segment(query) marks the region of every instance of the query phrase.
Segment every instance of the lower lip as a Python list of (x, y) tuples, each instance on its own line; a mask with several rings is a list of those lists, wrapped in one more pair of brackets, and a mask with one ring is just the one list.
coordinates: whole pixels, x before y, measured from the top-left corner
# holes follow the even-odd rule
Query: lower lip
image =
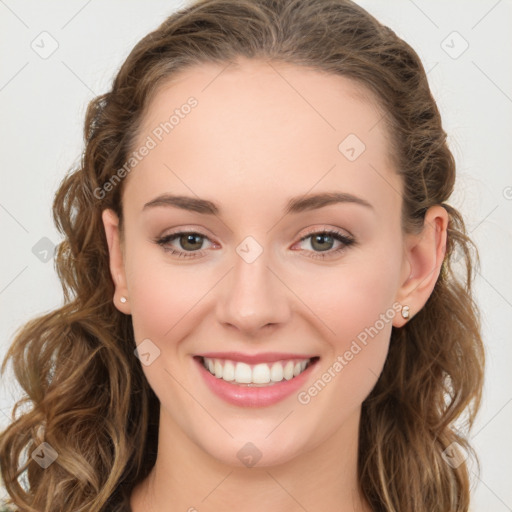
[(250, 386), (233, 383), (228, 382), (211, 374), (204, 366), (201, 358), (194, 358), (195, 361), (204, 380), (211, 391), (228, 403), (243, 407), (263, 407), (272, 405), (285, 399), (297, 391), (304, 385), (312, 370), (318, 360), (313, 361), (301, 374), (289, 380), (285, 380), (268, 386)]

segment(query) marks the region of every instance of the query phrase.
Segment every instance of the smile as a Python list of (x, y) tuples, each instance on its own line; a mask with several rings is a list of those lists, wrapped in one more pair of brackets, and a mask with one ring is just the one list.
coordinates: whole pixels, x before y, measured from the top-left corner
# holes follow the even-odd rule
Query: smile
[(301, 374), (308, 366), (311, 362), (311, 358), (299, 360), (295, 359), (278, 361), (266, 363), (261, 363), (253, 365), (238, 361), (218, 359), (203, 357), (202, 360), (204, 367), (214, 376), (225, 381), (250, 386), (258, 386), (271, 385), (286, 380), (288, 381)]
[(295, 395), (300, 389), (306, 385), (317, 365), (319, 357), (298, 354), (270, 353), (251, 355), (232, 352), (230, 353), (212, 353), (194, 356), (193, 359), (207, 389), (219, 398), (230, 404), (241, 407), (264, 407), (273, 405)]

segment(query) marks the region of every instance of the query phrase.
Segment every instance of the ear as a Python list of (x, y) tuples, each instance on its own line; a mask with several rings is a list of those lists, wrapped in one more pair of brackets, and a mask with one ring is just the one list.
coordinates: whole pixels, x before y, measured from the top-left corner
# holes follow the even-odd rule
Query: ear
[(393, 326), (401, 327), (423, 308), (432, 292), (439, 276), (446, 252), (447, 229), (449, 219), (447, 211), (440, 205), (429, 207), (426, 213), (422, 230), (419, 234), (406, 235), (404, 262), (402, 273), (402, 282), (397, 294), (396, 299), (402, 306), (409, 305), (410, 313), (409, 319), (404, 319), (400, 313), (393, 319)]
[(105, 209), (102, 213), (102, 218), (109, 250), (109, 262), (111, 275), (115, 286), (114, 303), (115, 307), (121, 312), (127, 314), (131, 314), (131, 310), (128, 299), (125, 303), (121, 302), (121, 297), (129, 298), (126, 282), (126, 277), (123, 258), (123, 253), (120, 241), (119, 226), (119, 219), (116, 213), (111, 209)]

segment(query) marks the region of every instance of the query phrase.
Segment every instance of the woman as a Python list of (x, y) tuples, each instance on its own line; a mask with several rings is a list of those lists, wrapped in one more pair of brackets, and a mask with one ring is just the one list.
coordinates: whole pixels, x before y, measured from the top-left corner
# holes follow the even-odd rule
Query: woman
[[(0, 465), (6, 486), (20, 510), (126, 511), (216, 510), (467, 511), (469, 504), (469, 479), (465, 459), (471, 451), (466, 434), (453, 426), (464, 412), (470, 427), (480, 403), (484, 360), (478, 313), (472, 297), (472, 247), (459, 212), (447, 203), (455, 182), (455, 165), (422, 64), (412, 48), (354, 3), (344, 0), (202, 0), (173, 15), (136, 45), (117, 75), (111, 91), (92, 101), (87, 112), (83, 164), (68, 175), (55, 195), (54, 217), (65, 238), (58, 248), (57, 263), (67, 302), (62, 308), (28, 323), (15, 339), (3, 364), (10, 362), (31, 406), (1, 434)], [(463, 254), (466, 274), (455, 273), (454, 254)], [(16, 479), (24, 473), (29, 484), (21, 487)], [(29, 456), (19, 464), (21, 452), (28, 449)]]

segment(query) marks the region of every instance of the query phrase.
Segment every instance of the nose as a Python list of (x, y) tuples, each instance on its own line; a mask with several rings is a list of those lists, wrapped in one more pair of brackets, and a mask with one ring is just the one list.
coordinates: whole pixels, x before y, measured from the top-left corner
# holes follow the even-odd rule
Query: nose
[(284, 324), (290, 318), (289, 292), (286, 286), (278, 276), (276, 271), (272, 269), (267, 253), (264, 251), (256, 260), (249, 263), (236, 254), (234, 260), (234, 267), (224, 281), (217, 305), (217, 318), (223, 325), (238, 329), (239, 333), (249, 337), (260, 336), (266, 326)]

